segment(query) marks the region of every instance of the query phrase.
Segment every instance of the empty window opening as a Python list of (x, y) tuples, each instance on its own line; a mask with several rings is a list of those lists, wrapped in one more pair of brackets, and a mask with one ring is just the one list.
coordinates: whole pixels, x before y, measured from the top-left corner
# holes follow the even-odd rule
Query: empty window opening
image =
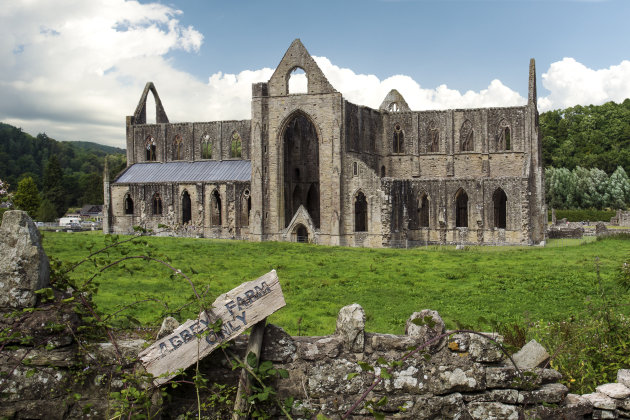
[(189, 193), (185, 190), (182, 196), (182, 224), (190, 223), (191, 221), (191, 201)]
[(152, 204), (153, 215), (162, 215), (162, 201), (159, 193), (155, 193), (153, 197)]
[(297, 181), (301, 180), (300, 179), (300, 172), (299, 168), (295, 168), (294, 171), (294, 179)]
[(308, 79), (307, 75), (302, 68), (297, 67), (292, 70), (289, 76), (288, 85), (288, 94), (303, 94), (308, 93)]
[(391, 112), (399, 112), (402, 110), (397, 102), (392, 102), (388, 107), (388, 111)]
[(384, 165), (381, 168), (381, 176), (383, 179), (386, 175), (386, 169)]
[(292, 214), (295, 214), (299, 207), (302, 203), (302, 194), (301, 189), (299, 185), (296, 185), (294, 189), (292, 197)]
[(210, 223), (213, 226), (221, 226), (222, 222), (221, 217), (221, 199), (219, 193), (215, 189), (211, 195), (210, 210), (210, 214), (211, 218)]
[(427, 195), (424, 193), (418, 202), (418, 210), (417, 208), (418, 216), (418, 223), (419, 227), (429, 227), (429, 201)]
[(507, 214), (507, 197), (504, 191), (499, 187), (493, 194), (494, 214), (494, 227), (504, 229), (506, 228)]
[(353, 176), (357, 176), (358, 174), (358, 164), (359, 163), (355, 162), (353, 164)]
[(244, 227), (249, 226), (251, 206), (251, 198), (249, 190), (246, 189), (243, 193), (241, 201), (241, 225)]
[(181, 160), (184, 158), (183, 155), (183, 139), (181, 135), (177, 134), (174, 139), (173, 142), (173, 159), (176, 160)]
[(308, 243), (309, 240), (308, 235), (308, 231), (305, 226), (300, 224), (296, 226), (295, 233), (295, 241), (301, 243)]
[(465, 191), (460, 189), (456, 195), (456, 227), (468, 227), (468, 199), (467, 195)]
[(130, 195), (128, 194), (127, 194), (124, 201), (124, 211), (126, 215), (133, 215), (134, 211), (134, 207), (133, 202)]
[(496, 145), (497, 151), (511, 150), (511, 131), (508, 123), (505, 119), (500, 122), (499, 132), (497, 136), (497, 143)]
[(240, 158), (242, 155), (242, 142), (241, 137), (239, 133), (235, 131), (232, 135), (231, 139), (230, 156), (232, 158)]
[(355, 232), (367, 232), (367, 201), (365, 195), (360, 191), (355, 198)]
[(202, 135), (201, 142), (201, 158), (204, 159), (212, 159), (212, 142), (211, 138), (209, 134), (206, 133)]
[(394, 128), (393, 139), (393, 153), (403, 153), (404, 141), (404, 134), (400, 125), (396, 124)]
[(153, 92), (149, 92), (151, 93), (147, 95), (145, 105), (145, 124), (156, 124), (157, 109)]
[(156, 161), (156, 142), (154, 137), (149, 135), (146, 139), (145, 142), (145, 155), (146, 161)]
[(460, 151), (464, 152), (467, 151), (474, 151), (474, 133), (472, 124), (468, 119), (462, 125), (460, 132)]

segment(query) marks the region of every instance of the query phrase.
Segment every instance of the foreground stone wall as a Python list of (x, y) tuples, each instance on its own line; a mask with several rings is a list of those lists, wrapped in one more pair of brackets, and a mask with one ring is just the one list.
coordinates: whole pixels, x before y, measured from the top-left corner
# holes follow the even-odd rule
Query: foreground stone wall
[[(616, 383), (601, 385), (594, 393), (582, 396), (569, 394), (558, 372), (548, 367), (549, 354), (533, 340), (508, 360), (496, 343), (504, 340), (498, 335), (446, 331), (438, 312), (426, 310), (412, 314), (407, 322), (404, 336), (365, 332), (365, 313), (359, 305), (353, 304), (340, 309), (335, 334), (319, 337), (292, 337), (279, 327), (267, 324), (260, 358), (288, 371), (288, 378), (275, 380), (274, 387), (280, 399), (294, 397), (296, 401), (291, 410), (294, 418), (309, 419), (321, 413), (335, 420), (348, 410), (377, 377), (386, 376), (366, 397), (372, 401), (387, 396), (387, 403), (377, 409), (394, 418), (421, 419), (549, 419), (630, 418), (630, 370), (619, 370)], [(135, 358), (147, 343), (141, 339), (121, 339), (95, 343), (79, 338), (82, 322), (70, 297), (71, 290), (34, 294), (39, 287), (48, 285), (48, 266), (36, 228), (24, 212), (5, 212), (2, 225), (2, 255), (10, 255), (2, 261), (3, 277), (0, 283), (0, 295), (12, 297), (0, 310), (0, 419), (31, 419), (115, 418), (118, 403), (113, 393), (134, 389), (146, 399), (143, 414), (155, 418), (177, 418), (197, 408), (196, 390), (192, 384), (194, 372), (190, 370), (174, 378), (179, 387), (150, 388)], [(216, 351), (200, 362), (200, 369), (209, 386), (201, 391), (201, 400), (214, 419), (231, 417), (231, 405), (220, 405), (220, 398), (232, 399), (239, 371), (231, 368), (230, 354), (245, 358), (247, 336), (240, 336), (225, 349)], [(351, 418), (369, 418), (369, 413), (360, 404)], [(390, 362), (401, 362), (387, 375), (381, 375)], [(274, 419), (280, 417), (272, 403), (267, 409)], [(359, 362), (368, 364), (374, 371), (362, 369)], [(409, 355), (409, 350), (419, 346), (421, 351)], [(39, 295), (50, 298), (45, 302), (38, 301)], [(13, 246), (16, 252), (9, 254), (7, 248)], [(11, 281), (4, 281), (9, 271)], [(170, 322), (171, 331), (178, 325)], [(161, 390), (169, 393), (164, 399)]]

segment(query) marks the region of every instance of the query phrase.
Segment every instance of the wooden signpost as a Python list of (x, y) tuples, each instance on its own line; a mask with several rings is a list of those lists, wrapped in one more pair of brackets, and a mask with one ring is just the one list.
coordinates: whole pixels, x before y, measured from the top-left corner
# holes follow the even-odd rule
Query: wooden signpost
[[(196, 320), (188, 320), (169, 335), (159, 340), (139, 354), (139, 358), (147, 371), (155, 376), (154, 383), (158, 386), (166, 382), (177, 374), (180, 369), (184, 369), (192, 365), (198, 359), (205, 357), (221, 344), (234, 338), (286, 305), (276, 271), (273, 270), (257, 279), (243, 284), (217, 298), (207, 313), (202, 313)], [(214, 332), (213, 327), (218, 319), (222, 320), (220, 332)]]

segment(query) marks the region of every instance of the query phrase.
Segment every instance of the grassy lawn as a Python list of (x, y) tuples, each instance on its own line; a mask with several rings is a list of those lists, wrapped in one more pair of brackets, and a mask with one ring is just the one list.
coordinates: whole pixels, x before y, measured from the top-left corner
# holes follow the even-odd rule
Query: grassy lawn
[[(333, 333), (338, 310), (347, 304), (360, 303), (366, 311), (368, 331), (403, 334), (405, 321), (412, 312), (427, 308), (438, 310), (450, 328), (459, 323), (487, 330), (494, 319), (504, 322), (530, 320), (555, 321), (583, 312), (587, 296), (596, 294), (596, 261), (597, 257), (603, 284), (609, 293), (619, 293), (615, 280), (622, 262), (630, 257), (630, 240), (615, 239), (587, 242), (565, 242), (555, 247), (553, 239), (547, 248), (521, 247), (473, 247), (458, 251), (451, 247), (433, 247), (407, 250), (330, 247), (305, 244), (267, 242), (263, 243), (202, 239), (146, 237), (147, 245), (126, 246), (130, 256), (155, 251), (170, 258), (171, 264), (191, 277), (198, 290), (207, 290), (208, 301), (245, 281), (251, 280), (275, 268), (278, 273), (287, 305), (270, 318), (270, 322), (280, 325), (292, 334), (319, 335)], [(191, 288), (182, 277), (172, 277), (170, 271), (159, 264), (135, 260), (108, 270), (96, 280), (101, 284), (95, 300), (102, 312), (111, 313), (133, 302), (150, 298), (159, 300), (136, 305), (125, 311), (147, 325), (159, 324), (164, 311), (172, 311), (192, 298)], [(76, 262), (88, 255), (90, 247), (103, 248), (105, 236), (99, 233), (77, 233), (47, 232), (43, 234), (45, 251), (54, 258)], [(96, 271), (94, 264), (85, 263), (72, 273), (78, 279), (86, 279)], [(180, 320), (194, 316), (195, 311), (189, 309), (175, 315)], [(114, 259), (124, 254), (113, 250), (108, 257)]]

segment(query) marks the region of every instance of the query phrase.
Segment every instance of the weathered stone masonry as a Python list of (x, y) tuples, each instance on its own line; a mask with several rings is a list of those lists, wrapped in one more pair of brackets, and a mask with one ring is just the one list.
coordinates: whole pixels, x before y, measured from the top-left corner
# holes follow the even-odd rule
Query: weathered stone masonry
[[(105, 232), (129, 232), (135, 224), (154, 229), (160, 224), (174, 226), (177, 233), (219, 238), (238, 238), (256, 241), (269, 240), (309, 241), (322, 244), (375, 247), (432, 244), (536, 244), (543, 241), (546, 224), (534, 61), (530, 61), (528, 102), (525, 106), (439, 111), (412, 111), (396, 89), (389, 93), (378, 110), (352, 104), (334, 89), (299, 40), (293, 41), (269, 81), (252, 85), (251, 120), (184, 123), (170, 123), (153, 83), (148, 83), (133, 116), (127, 117), (127, 171), (111, 182), (105, 179)], [(293, 71), (299, 68), (307, 74), (307, 92), (297, 94), (289, 92), (289, 80)], [(146, 124), (146, 95), (153, 93), (156, 105), (156, 124)], [(246, 176), (233, 171), (236, 160), (248, 165)], [(142, 176), (135, 176), (140, 165), (150, 165)], [(157, 181), (158, 172), (171, 174)], [(161, 200), (161, 207), (154, 205), (155, 196)], [(196, 164), (186, 168), (185, 162)]]

